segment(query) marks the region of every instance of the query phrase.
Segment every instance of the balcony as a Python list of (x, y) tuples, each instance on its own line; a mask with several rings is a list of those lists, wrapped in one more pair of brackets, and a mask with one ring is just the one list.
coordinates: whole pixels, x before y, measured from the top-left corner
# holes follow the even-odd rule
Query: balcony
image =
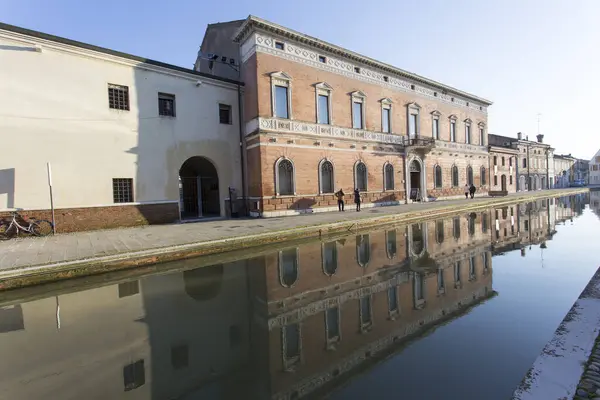
[(436, 142), (433, 138), (421, 137), (409, 137), (404, 139), (404, 145), (407, 151), (414, 150), (420, 150), (428, 152), (435, 147)]

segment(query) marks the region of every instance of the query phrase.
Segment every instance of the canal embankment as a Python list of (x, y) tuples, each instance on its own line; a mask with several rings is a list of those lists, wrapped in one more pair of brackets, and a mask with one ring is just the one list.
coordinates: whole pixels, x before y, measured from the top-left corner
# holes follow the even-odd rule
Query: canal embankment
[(294, 241), (350, 234), (384, 225), (409, 223), (415, 221), (444, 217), (459, 213), (531, 201), (542, 198), (568, 196), (588, 192), (587, 187), (516, 193), (505, 197), (477, 197), (473, 199), (450, 200), (366, 209), (360, 212), (349, 210), (342, 213), (323, 213), (281, 218), (217, 220), (188, 224), (177, 224), (74, 233), (41, 238), (31, 238), (0, 242), (0, 291), (68, 279), (150, 266), (165, 262), (237, 251), (257, 250), (261, 246), (266, 246)]
[(600, 268), (599, 268), (556, 330), (552, 338), (544, 348), (513, 394), (513, 400), (545, 400), (600, 399), (600, 346), (599, 342), (600, 322)]

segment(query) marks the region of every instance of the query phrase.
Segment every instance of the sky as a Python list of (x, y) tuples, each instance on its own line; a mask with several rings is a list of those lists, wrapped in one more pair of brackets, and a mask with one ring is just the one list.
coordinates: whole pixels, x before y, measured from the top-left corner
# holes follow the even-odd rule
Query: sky
[(600, 136), (595, 124), (587, 124), (600, 109), (596, 95), (600, 93), (600, 0), (382, 0), (352, 5), (348, 0), (304, 0), (300, 1), (236, 0), (221, 1), (195, 0), (0, 0), (0, 22), (11, 24), (185, 67), (192, 68), (207, 24), (246, 18), (251, 14), (490, 100), (495, 103), (488, 109), (489, 133), (515, 137), (519, 131), (534, 141), (539, 129), (558, 154), (569, 154), (581, 158), (591, 158), (600, 147)]

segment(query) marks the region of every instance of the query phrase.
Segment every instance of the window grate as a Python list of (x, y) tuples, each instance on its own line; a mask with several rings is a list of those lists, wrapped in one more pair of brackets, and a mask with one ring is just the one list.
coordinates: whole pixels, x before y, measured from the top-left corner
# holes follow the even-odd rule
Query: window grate
[(231, 115), (231, 105), (219, 104), (219, 120), (221, 124), (232, 124)]
[(159, 115), (164, 116), (175, 117), (175, 95), (160, 93), (158, 95), (158, 101)]
[(114, 203), (129, 203), (134, 201), (133, 190), (133, 178), (113, 178), (113, 197)]
[(109, 108), (113, 109), (130, 111), (129, 98), (129, 90), (128, 86), (124, 86), (112, 84), (108, 84)]

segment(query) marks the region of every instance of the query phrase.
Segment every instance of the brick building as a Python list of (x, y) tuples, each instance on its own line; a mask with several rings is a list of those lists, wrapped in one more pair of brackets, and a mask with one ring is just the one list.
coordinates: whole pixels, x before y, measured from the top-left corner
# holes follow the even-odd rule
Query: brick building
[(348, 195), (357, 187), (366, 206), (396, 204), (407, 200), (407, 193), (426, 202), (429, 197), (449, 197), (462, 195), (465, 182), (475, 183), (480, 194), (488, 191), (487, 108), (492, 102), (261, 19), (251, 16), (244, 20), (208, 25), (195, 67), (199, 71), (230, 77), (235, 76), (235, 69), (214, 61), (223, 57), (241, 59), (240, 78), (245, 84), (243, 121), (248, 169), (248, 190), (252, 215), (272, 216), (331, 210), (337, 206), (333, 193), (342, 188)]

